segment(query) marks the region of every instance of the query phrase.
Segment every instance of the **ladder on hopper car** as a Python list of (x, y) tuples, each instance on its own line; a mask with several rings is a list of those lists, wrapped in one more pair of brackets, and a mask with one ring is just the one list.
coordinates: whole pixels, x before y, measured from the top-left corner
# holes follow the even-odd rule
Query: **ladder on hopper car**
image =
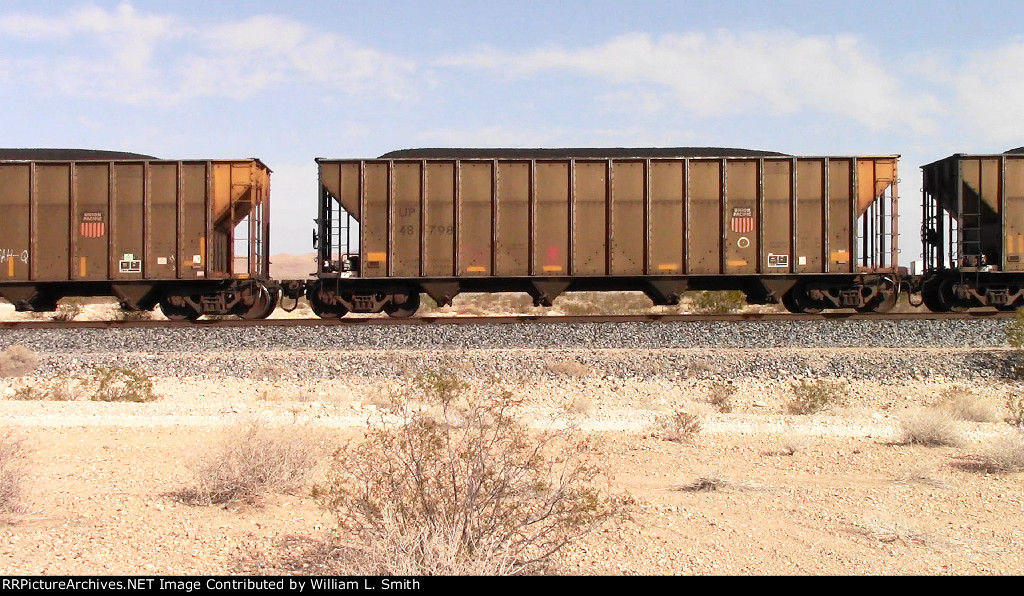
[(898, 230), (894, 229), (893, 223), (894, 217), (893, 200), (894, 194), (890, 186), (872, 202), (861, 216), (857, 239), (861, 246), (860, 255), (861, 266), (867, 269), (879, 269), (896, 266), (896, 262), (891, 262), (891, 251), (898, 236)]
[(976, 192), (964, 192), (961, 186), (961, 221), (958, 227), (960, 251), (960, 266), (980, 268), (985, 265), (983, 258), (981, 230), (982, 230), (982, 209), (980, 193)]
[[(352, 242), (352, 223), (353, 219), (351, 215), (342, 209), (338, 210), (331, 219), (329, 232), (331, 240), (331, 245), (333, 250), (332, 261), (340, 264), (343, 272), (351, 270), (350, 263), (350, 253)], [(358, 255), (358, 246), (355, 254)]]

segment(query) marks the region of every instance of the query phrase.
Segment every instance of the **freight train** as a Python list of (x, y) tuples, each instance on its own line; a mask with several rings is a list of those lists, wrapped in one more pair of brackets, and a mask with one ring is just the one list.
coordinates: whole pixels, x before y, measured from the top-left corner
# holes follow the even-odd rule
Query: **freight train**
[(442, 306), (462, 292), (526, 292), (541, 306), (570, 291), (642, 291), (656, 304), (676, 304), (690, 290), (740, 290), (751, 304), (781, 303), (793, 313), (845, 308), (871, 313), (891, 310), (900, 292), (912, 292), (935, 312), (989, 306), (1008, 310), (1024, 304), (1024, 155), (1019, 151), (983, 156), (955, 155), (923, 167), (923, 269), (911, 272), (898, 265), (898, 156), (793, 156), (772, 152), (717, 148), (660, 148), (656, 149), (425, 149), (396, 151), (374, 159), (318, 159), (319, 193), (314, 245), (318, 262), (310, 280), (271, 280), (269, 273), (271, 171), (258, 159), (165, 161), (137, 154), (49, 150), (0, 150), (0, 295), (21, 310), (50, 311), (65, 296), (116, 296), (129, 311), (159, 308), (172, 320), (231, 314), (254, 319), (269, 317), (282, 298), (306, 297), (317, 316), (333, 319), (352, 312), (408, 317), (417, 312), (422, 292)]

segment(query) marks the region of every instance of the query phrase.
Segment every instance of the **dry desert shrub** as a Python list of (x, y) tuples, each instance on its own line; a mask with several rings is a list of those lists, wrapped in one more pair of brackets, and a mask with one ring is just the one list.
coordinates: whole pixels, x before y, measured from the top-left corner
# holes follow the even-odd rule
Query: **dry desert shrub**
[[(479, 294), (474, 293), (460, 295), (454, 302), (452, 307), (458, 314), (479, 316), (511, 313), (516, 314), (530, 313), (533, 308), (532, 298), (528, 294), (522, 293)], [(433, 306), (433, 310), (437, 310), (436, 304), (431, 298), (430, 302)], [(424, 300), (429, 299), (428, 295), (424, 296)]]
[(686, 442), (690, 441), (699, 433), (702, 428), (701, 418), (697, 415), (689, 413), (683, 410), (676, 410), (672, 415), (665, 417), (658, 421), (658, 436), (666, 440), (674, 442)]
[(677, 490), (685, 492), (712, 492), (720, 490), (726, 485), (726, 481), (717, 476), (704, 476), (699, 478), (690, 484), (677, 487)]
[(650, 312), (653, 307), (651, 300), (641, 292), (572, 292), (558, 297), (553, 304), (565, 314), (575, 316), (606, 314), (641, 314)]
[(74, 401), (86, 394), (85, 381), (80, 378), (67, 375), (51, 379), (41, 380), (34, 382), (26, 383), (15, 388), (15, 392), (11, 399), (22, 401)]
[(807, 438), (797, 435), (788, 435), (781, 438), (779, 442), (779, 453), (787, 456), (791, 456), (807, 448), (809, 442)]
[(935, 468), (924, 465), (920, 465), (911, 469), (898, 479), (894, 481), (898, 484), (922, 484), (947, 489), (952, 488), (952, 484), (938, 477), (938, 473)]
[(592, 398), (585, 396), (575, 399), (566, 405), (565, 409), (567, 413), (584, 416), (590, 415), (596, 412), (598, 408), (597, 402)]
[(937, 406), (947, 410), (955, 419), (978, 422), (995, 422), (999, 420), (999, 409), (997, 405), (973, 393), (967, 388), (960, 386), (946, 388), (941, 394)]
[(39, 365), (39, 358), (33, 351), (23, 346), (17, 345), (13, 345), (0, 352), (0, 377), (13, 377), (22, 376), (31, 372)]
[(702, 360), (696, 360), (688, 364), (686, 373), (688, 377), (698, 377), (714, 375), (718, 372), (718, 367), (713, 363)]
[(27, 382), (16, 387), (12, 399), (23, 401), (75, 401), (81, 399), (110, 402), (149, 402), (160, 398), (153, 392), (153, 382), (147, 373), (121, 367), (97, 367), (89, 374), (78, 376), (67, 374), (52, 378)]
[(846, 389), (841, 383), (821, 380), (810, 381), (802, 378), (798, 384), (790, 386), (793, 396), (785, 405), (787, 414), (804, 415), (816, 413), (830, 406), (843, 403), (846, 398)]
[(72, 321), (83, 312), (83, 304), (76, 301), (67, 301), (60, 303), (52, 316), (53, 321), (64, 322)]
[(256, 365), (250, 373), (250, 378), (259, 380), (270, 381), (278, 380), (293, 376), (292, 370), (288, 367), (278, 362), (269, 362)]
[(987, 445), (980, 459), (983, 470), (991, 472), (1019, 472), (1024, 471), (1024, 433), (1019, 431), (999, 436)]
[(1006, 419), (1007, 423), (1018, 428), (1024, 429), (1024, 395), (1012, 393), (1006, 398), (1006, 405), (1009, 415)]
[(905, 544), (930, 545), (937, 542), (936, 538), (924, 532), (919, 531), (903, 520), (885, 518), (867, 519), (858, 526), (862, 534), (881, 542), (886, 543), (900, 542)]
[(26, 452), (22, 440), (16, 437), (8, 430), (0, 431), (0, 512), (13, 513), (22, 511), (23, 481), (26, 474)]
[(901, 419), (902, 443), (930, 446), (958, 446), (961, 442), (961, 433), (955, 420), (950, 413), (942, 409), (934, 408), (921, 408), (905, 413)]
[(712, 405), (718, 412), (725, 413), (730, 413), (733, 409), (732, 398), (736, 391), (736, 386), (718, 382), (712, 384), (709, 389), (707, 394), (706, 401)]
[(706, 492), (729, 491), (733, 492), (737, 491), (762, 490), (761, 488), (751, 484), (727, 479), (717, 472), (713, 472), (698, 478), (690, 484), (682, 485), (673, 487), (673, 490), (684, 492)]
[(557, 375), (578, 378), (584, 378), (592, 375), (592, 369), (586, 365), (575, 360), (556, 360), (545, 362), (544, 367), (546, 370)]
[(139, 310), (133, 310), (122, 308), (117, 308), (113, 311), (115, 320), (130, 321), (151, 320), (153, 314), (151, 311)]
[(201, 505), (236, 503), (258, 504), (269, 494), (290, 494), (302, 488), (321, 458), (321, 449), (309, 432), (297, 426), (275, 427), (258, 420), (227, 429), (221, 442), (204, 458), (192, 465), (197, 482), (195, 487), (177, 494), (185, 502)]
[(587, 460), (594, 446), (564, 430), (531, 431), (516, 419), (523, 400), (507, 389), (494, 386), (473, 392), (450, 373), (432, 371), (415, 379), (410, 387), (396, 395), (391, 410), (378, 424), (369, 426), (364, 440), (339, 451), (334, 458), (331, 483), (321, 491), (325, 508), (335, 515), (341, 527), (356, 536), (360, 547), (346, 551), (346, 573), (381, 575), (505, 575), (547, 570), (552, 555), (570, 542), (590, 532), (616, 514), (622, 505), (602, 488), (603, 470)]
[(365, 401), (366, 404), (372, 405), (378, 408), (390, 408), (393, 404), (393, 396), (391, 393), (383, 391), (374, 391)]

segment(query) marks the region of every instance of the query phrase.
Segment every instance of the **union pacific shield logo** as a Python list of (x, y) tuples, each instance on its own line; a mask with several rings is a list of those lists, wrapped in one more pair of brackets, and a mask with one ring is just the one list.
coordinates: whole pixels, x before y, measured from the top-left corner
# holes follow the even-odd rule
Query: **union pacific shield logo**
[(105, 225), (102, 212), (83, 212), (80, 227), (80, 236), (84, 238), (98, 238), (105, 235)]
[(730, 228), (732, 232), (748, 234), (754, 231), (755, 227), (755, 222), (751, 208), (733, 208), (730, 224)]

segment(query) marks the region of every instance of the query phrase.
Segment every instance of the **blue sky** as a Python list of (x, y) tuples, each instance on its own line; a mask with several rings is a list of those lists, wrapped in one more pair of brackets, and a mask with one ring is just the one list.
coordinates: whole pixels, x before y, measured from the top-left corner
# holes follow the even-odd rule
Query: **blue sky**
[(919, 166), (956, 152), (996, 153), (1024, 144), (1024, 4), (1016, 1), (960, 2), (618, 2), (614, 1), (420, 2), (58, 2), (5, 0), (0, 8), (0, 144), (12, 147), (77, 147), (134, 151), (166, 158), (262, 158), (274, 171), (273, 252), (308, 253), (316, 193), (314, 157), (372, 157), (393, 149), (430, 146), (725, 146), (767, 149), (802, 155), (901, 154), (902, 263), (918, 257)]

